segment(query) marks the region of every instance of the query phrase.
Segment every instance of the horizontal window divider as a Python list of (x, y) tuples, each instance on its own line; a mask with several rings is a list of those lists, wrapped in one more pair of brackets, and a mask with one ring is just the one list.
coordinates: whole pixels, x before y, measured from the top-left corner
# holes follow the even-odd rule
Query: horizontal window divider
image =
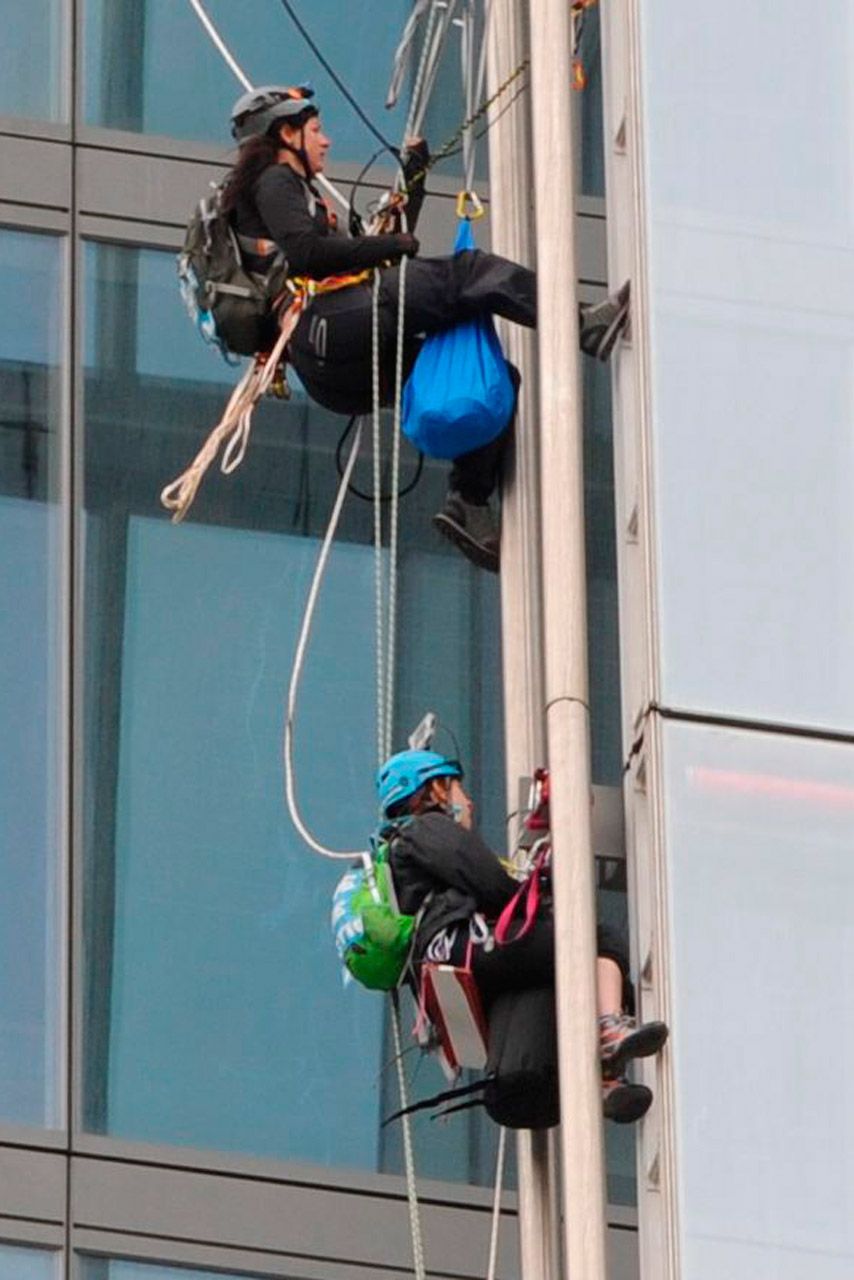
[(779, 721), (695, 710), (651, 703), (648, 708), (648, 714), (658, 714), (664, 719), (758, 733), (766, 733), (815, 740), (842, 743), (854, 745), (854, 730), (849, 731), (790, 723)]
[(16, 1215), (0, 1214), (0, 1245), (7, 1244), (35, 1245), (52, 1250), (62, 1249), (65, 1241), (65, 1227), (63, 1223), (56, 1220), (28, 1218)]
[[(346, 1262), (331, 1256), (239, 1246), (213, 1245), (205, 1242), (133, 1232), (103, 1231), (87, 1227), (77, 1227), (72, 1232), (72, 1249), (79, 1254), (135, 1260), (155, 1260), (163, 1263), (220, 1269), (283, 1277), (283, 1263), (293, 1263), (298, 1270), (291, 1270), (288, 1280), (381, 1280), (411, 1280), (412, 1268), (402, 1269), (394, 1264)], [(471, 1280), (471, 1273), (431, 1270), (431, 1276), (438, 1280)]]
[[(75, 1157), (140, 1167), (146, 1166), (197, 1175), (286, 1186), (295, 1186), (356, 1196), (405, 1202), (406, 1192), (404, 1177), (358, 1169), (336, 1169), (297, 1162), (273, 1161), (257, 1157), (148, 1145), (92, 1135), (75, 1135), (72, 1152)], [(419, 1196), (422, 1203), (453, 1208), (469, 1208), (491, 1213), (493, 1191), (489, 1188), (419, 1178)], [(516, 1206), (516, 1193), (505, 1192), (503, 1212), (514, 1213)]]
[(51, 1152), (60, 1151), (67, 1152), (69, 1148), (68, 1134), (63, 1130), (49, 1130), (7, 1123), (0, 1123), (0, 1148), (9, 1147), (26, 1150)]
[(0, 224), (4, 229), (41, 230), (52, 232), (66, 233), (70, 231), (70, 211), (67, 206), (39, 204), (33, 202), (17, 201), (4, 198), (0, 202)]
[(37, 120), (20, 117), (0, 116), (0, 136), (56, 143), (67, 145), (71, 143), (72, 137), (70, 125)]

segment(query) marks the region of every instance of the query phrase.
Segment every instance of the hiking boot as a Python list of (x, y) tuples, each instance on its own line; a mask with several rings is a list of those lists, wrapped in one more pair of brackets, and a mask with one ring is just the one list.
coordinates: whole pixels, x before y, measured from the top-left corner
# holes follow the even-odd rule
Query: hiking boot
[(464, 556), (480, 568), (497, 573), (499, 569), (499, 553), (500, 537), (495, 518), (488, 504), (477, 504), (468, 502), (457, 492), (449, 491), (443, 509), (433, 517), (434, 526), (460, 550)]
[(607, 1079), (602, 1081), (603, 1113), (605, 1118), (617, 1123), (626, 1124), (636, 1122), (644, 1116), (651, 1106), (653, 1099), (652, 1091), (646, 1086), (629, 1082), (625, 1077)]
[(604, 362), (608, 360), (619, 335), (626, 327), (629, 315), (630, 282), (626, 281), (617, 293), (598, 303), (580, 306), (580, 328), (579, 341), (582, 351)]
[(609, 1078), (619, 1077), (630, 1060), (654, 1055), (661, 1049), (668, 1037), (668, 1027), (662, 1021), (654, 1021), (638, 1026), (636, 1020), (628, 1014), (606, 1014), (599, 1017), (600, 1056), (604, 1075)]

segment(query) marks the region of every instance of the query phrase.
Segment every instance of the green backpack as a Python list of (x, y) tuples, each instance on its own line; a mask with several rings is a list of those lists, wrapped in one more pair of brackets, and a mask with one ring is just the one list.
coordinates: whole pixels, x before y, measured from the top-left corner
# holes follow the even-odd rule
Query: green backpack
[(418, 917), (401, 913), (398, 908), (388, 859), (389, 845), (383, 840), (377, 847), (373, 862), (351, 870), (342, 877), (333, 894), (331, 921), (336, 948), (343, 964), (352, 977), (371, 990), (390, 991), (399, 986), (406, 972)]

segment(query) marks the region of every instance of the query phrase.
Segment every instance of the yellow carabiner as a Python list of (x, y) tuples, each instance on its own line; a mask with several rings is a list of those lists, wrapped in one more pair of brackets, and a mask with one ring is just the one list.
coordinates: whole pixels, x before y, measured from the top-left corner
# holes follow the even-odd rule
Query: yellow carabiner
[[(457, 199), (456, 212), (458, 218), (466, 218), (471, 221), (481, 218), (485, 215), (485, 210), (480, 199), (475, 191), (463, 190), (459, 192)], [(469, 214), (466, 210), (470, 202), (473, 211)]]

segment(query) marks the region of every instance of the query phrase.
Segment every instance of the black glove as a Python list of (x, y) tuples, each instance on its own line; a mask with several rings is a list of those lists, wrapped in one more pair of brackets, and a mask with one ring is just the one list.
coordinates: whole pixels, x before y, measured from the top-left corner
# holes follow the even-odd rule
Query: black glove
[(418, 239), (413, 235), (409, 233), (403, 233), (395, 237), (398, 243), (399, 256), (413, 258), (418, 254), (420, 246)]

